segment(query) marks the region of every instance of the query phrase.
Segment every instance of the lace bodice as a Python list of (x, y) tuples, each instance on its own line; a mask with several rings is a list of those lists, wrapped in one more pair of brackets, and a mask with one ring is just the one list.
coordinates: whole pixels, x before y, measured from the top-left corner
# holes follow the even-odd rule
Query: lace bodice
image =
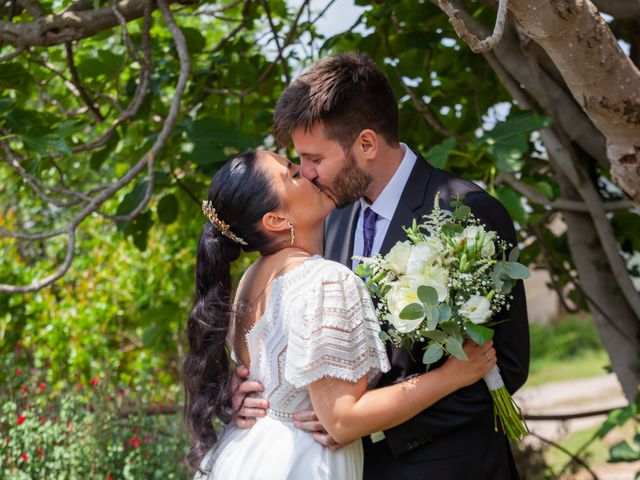
[(263, 397), (269, 400), (268, 415), (290, 422), (293, 412), (312, 409), (307, 386), (314, 381), (327, 376), (354, 382), (367, 375), (369, 383), (375, 382), (381, 373), (390, 368), (384, 347), (378, 336), (380, 330), (372, 303), (365, 285), (352, 271), (340, 264), (315, 256), (274, 280), (264, 313), (246, 334), (250, 364), (250, 379), (259, 381), (264, 385)]

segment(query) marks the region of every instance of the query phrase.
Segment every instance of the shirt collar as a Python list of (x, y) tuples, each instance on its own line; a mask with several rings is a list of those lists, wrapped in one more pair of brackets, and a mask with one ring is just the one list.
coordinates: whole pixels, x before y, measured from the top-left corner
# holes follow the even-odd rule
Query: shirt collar
[(369, 207), (379, 216), (391, 221), (400, 199), (402, 193), (417, 159), (416, 155), (405, 143), (399, 143), (404, 152), (403, 158), (395, 173), (376, 200), (371, 205), (364, 197), (360, 198), (361, 208), (362, 213), (365, 208)]

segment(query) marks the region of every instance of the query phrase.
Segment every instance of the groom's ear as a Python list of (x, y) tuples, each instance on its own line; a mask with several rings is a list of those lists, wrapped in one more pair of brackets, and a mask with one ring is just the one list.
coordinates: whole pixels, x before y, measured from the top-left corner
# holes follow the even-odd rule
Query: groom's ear
[(275, 211), (265, 213), (262, 218), (262, 224), (266, 231), (275, 233), (284, 231), (289, 230), (288, 219), (280, 212)]
[(380, 145), (380, 140), (377, 133), (371, 129), (363, 129), (357, 137), (355, 144), (357, 150), (360, 157), (366, 160), (371, 160), (377, 156)]

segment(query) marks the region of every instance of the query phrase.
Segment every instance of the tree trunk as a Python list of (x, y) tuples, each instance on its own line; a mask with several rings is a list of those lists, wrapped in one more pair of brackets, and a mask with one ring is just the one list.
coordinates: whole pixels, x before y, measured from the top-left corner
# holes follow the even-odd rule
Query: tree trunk
[[(570, 212), (563, 212), (563, 217), (566, 223), (569, 244), (580, 281), (580, 286), (586, 295), (600, 339), (609, 356), (613, 368), (628, 400), (632, 401), (637, 393), (640, 380), (638, 349), (640, 330), (634, 313), (621, 294), (609, 265), (604, 261), (605, 255), (591, 217), (588, 213)], [(560, 172), (555, 173), (564, 198), (579, 198), (569, 180)]]
[(640, 72), (621, 49), (607, 24), (599, 15), (594, 5), (589, 0), (510, 0), (509, 9), (525, 33), (541, 46), (557, 66), (574, 97), (607, 140), (607, 155), (611, 164), (611, 174), (614, 181), (640, 206)]

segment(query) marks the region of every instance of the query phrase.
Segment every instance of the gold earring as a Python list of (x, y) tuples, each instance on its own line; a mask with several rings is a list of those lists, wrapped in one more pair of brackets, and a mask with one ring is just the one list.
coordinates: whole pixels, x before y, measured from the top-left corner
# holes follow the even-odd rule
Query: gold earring
[(290, 229), (291, 241), (290, 245), (293, 246), (294, 246), (295, 239), (294, 228), (293, 224), (289, 220), (288, 225)]

